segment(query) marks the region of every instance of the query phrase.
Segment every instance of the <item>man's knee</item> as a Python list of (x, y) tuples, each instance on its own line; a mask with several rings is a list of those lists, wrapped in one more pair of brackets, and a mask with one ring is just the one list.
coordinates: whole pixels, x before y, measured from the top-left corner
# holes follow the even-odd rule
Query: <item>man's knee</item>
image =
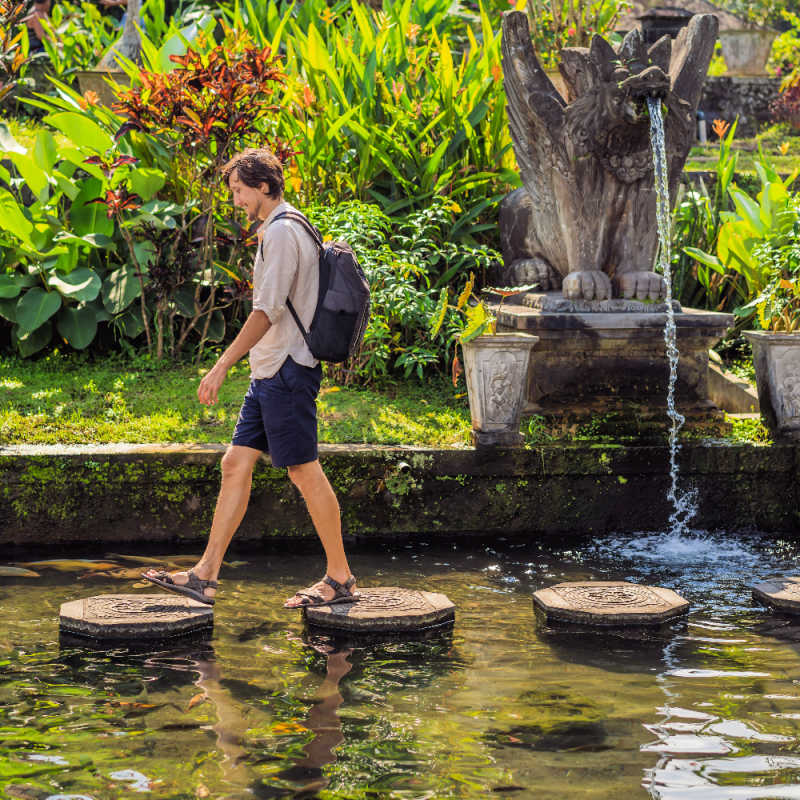
[(302, 464), (289, 466), (287, 468), (289, 477), (292, 482), (301, 492), (312, 487), (319, 480), (322, 473), (319, 461), (315, 461)]
[(228, 447), (221, 461), (221, 468), (224, 477), (246, 477), (250, 475), (256, 462), (260, 456), (260, 451), (256, 451), (251, 448), (233, 445)]

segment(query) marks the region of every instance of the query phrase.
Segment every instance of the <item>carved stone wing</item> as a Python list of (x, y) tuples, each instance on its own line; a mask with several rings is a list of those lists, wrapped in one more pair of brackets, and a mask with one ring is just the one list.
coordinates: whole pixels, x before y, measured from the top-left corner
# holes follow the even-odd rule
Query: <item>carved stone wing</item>
[(523, 12), (511, 11), (503, 14), (502, 62), (510, 130), (515, 153), (524, 185), (535, 202), (550, 195), (550, 179), (543, 171), (558, 164), (566, 170), (565, 159), (561, 153), (560, 132), (564, 123), (564, 101), (540, 65), (532, 45), (527, 16)]

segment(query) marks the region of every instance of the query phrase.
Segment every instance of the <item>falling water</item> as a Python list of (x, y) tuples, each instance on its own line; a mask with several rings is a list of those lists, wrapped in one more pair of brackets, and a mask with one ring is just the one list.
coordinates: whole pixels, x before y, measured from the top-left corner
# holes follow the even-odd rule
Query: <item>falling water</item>
[(669, 203), (669, 193), (664, 130), (660, 100), (649, 96), (647, 100), (649, 114), (655, 178), (658, 235), (659, 239), (658, 260), (666, 285), (666, 309), (667, 319), (664, 332), (669, 368), (669, 376), (667, 398), (667, 414), (671, 423), (669, 435), (670, 469), (671, 485), (667, 496), (674, 508), (669, 520), (670, 532), (673, 536), (680, 536), (686, 533), (689, 523), (696, 513), (695, 491), (679, 492), (677, 456), (679, 448), (678, 437), (679, 431), (686, 418), (678, 412), (675, 403), (675, 389), (679, 356), (676, 338), (676, 326), (672, 302)]

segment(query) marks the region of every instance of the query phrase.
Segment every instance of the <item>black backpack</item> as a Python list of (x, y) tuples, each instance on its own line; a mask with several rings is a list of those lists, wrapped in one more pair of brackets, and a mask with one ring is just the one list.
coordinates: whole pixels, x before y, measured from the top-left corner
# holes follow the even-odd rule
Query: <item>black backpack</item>
[(270, 224), (282, 218), (293, 219), (301, 223), (312, 237), (319, 248), (319, 289), (317, 302), (310, 328), (307, 332), (288, 297), (287, 306), (313, 356), (318, 360), (334, 363), (343, 362), (356, 353), (362, 341), (369, 317), (370, 307), (369, 285), (351, 247), (343, 242), (323, 242), (318, 230), (299, 212), (290, 211), (280, 213), (271, 220)]

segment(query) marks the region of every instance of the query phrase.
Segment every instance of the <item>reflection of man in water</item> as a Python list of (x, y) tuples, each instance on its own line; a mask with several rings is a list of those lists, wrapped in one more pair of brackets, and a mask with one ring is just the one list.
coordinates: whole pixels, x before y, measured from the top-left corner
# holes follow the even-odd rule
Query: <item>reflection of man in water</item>
[(33, 7), (31, 11), (23, 19), (28, 29), (29, 45), (29, 53), (33, 54), (45, 51), (43, 41), (46, 34), (42, 22), (43, 18), (49, 20), (51, 5), (51, 0), (34, 0)]

